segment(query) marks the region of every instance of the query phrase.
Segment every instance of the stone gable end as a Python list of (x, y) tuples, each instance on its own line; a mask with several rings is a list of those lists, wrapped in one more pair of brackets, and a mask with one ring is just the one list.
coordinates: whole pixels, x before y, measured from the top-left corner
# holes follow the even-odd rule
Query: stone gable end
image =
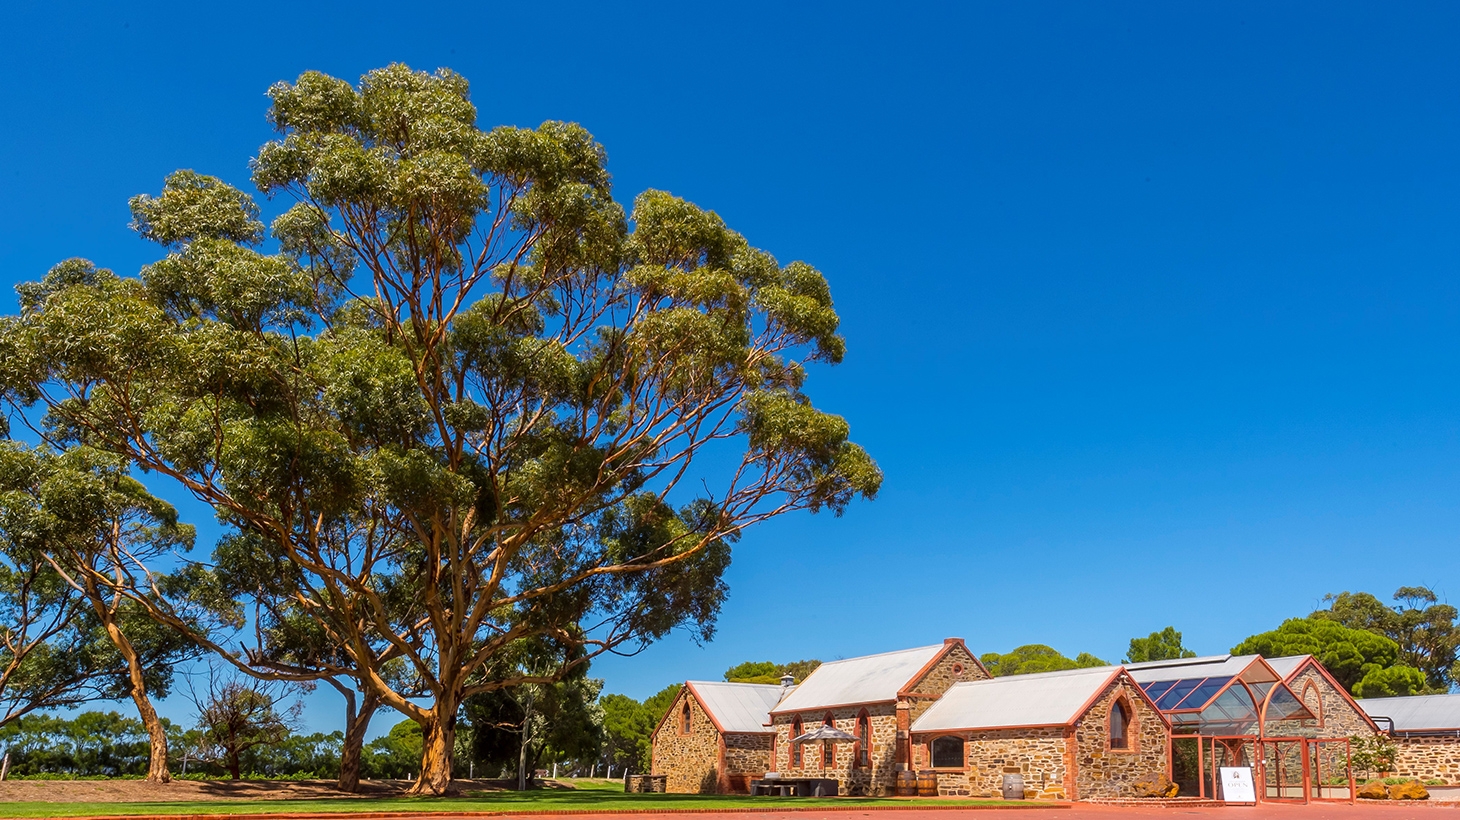
[[(720, 734), (698, 700), (692, 696), (687, 686), (682, 689), (652, 738), (653, 760), (653, 773), (666, 775), (666, 791), (672, 793), (713, 793), (719, 790)], [(687, 703), (690, 708), (690, 731), (686, 734), (681, 731), (682, 710)]]
[(954, 684), (963, 681), (985, 680), (990, 677), (973, 655), (961, 643), (952, 645), (933, 665), (907, 684), (903, 689), (908, 695), (900, 699), (908, 710), (908, 723), (914, 722)]
[(1322, 738), (1339, 738), (1373, 734), (1374, 730), (1364, 714), (1309, 661), (1298, 675), (1288, 682), (1289, 687), (1318, 718), (1314, 720), (1281, 722), (1283, 728), (1293, 727), (1293, 735)]
[[(1134, 782), (1156, 775), (1169, 775), (1169, 730), (1159, 712), (1144, 699), (1137, 687), (1126, 675), (1121, 675), (1107, 687), (1089, 708), (1075, 722), (1070, 740), (1075, 776), (1075, 792), (1070, 798), (1082, 800), (1131, 797)], [(1130, 711), (1129, 749), (1111, 749), (1109, 735), (1109, 718), (1112, 706), (1121, 699)]]

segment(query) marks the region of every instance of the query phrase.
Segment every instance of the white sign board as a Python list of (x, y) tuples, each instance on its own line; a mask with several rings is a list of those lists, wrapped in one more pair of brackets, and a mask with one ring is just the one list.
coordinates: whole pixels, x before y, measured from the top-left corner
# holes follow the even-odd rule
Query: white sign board
[(1222, 795), (1225, 802), (1256, 803), (1255, 790), (1251, 767), (1220, 767), (1219, 771), (1222, 788)]

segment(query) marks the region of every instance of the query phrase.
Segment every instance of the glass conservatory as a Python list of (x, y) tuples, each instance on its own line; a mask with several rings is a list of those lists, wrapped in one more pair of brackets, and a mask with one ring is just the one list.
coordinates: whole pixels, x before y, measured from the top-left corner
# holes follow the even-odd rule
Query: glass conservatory
[(1350, 801), (1353, 792), (1347, 739), (1322, 739), (1309, 736), (1317, 719), (1260, 655), (1185, 659), (1128, 665), (1131, 674), (1172, 725), (1172, 778), (1186, 796), (1222, 798), (1218, 771), (1224, 767), (1251, 767), (1259, 799), (1303, 801), (1337, 799)]

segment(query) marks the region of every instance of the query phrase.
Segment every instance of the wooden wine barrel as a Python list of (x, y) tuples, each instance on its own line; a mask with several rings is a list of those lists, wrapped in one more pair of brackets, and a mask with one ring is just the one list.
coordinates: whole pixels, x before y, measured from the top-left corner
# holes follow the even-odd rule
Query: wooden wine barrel
[(924, 797), (934, 797), (938, 795), (938, 785), (937, 774), (930, 772), (918, 773), (916, 780), (917, 794)]
[(899, 771), (896, 773), (895, 794), (898, 796), (915, 796), (917, 793), (917, 788), (916, 775), (910, 771)]

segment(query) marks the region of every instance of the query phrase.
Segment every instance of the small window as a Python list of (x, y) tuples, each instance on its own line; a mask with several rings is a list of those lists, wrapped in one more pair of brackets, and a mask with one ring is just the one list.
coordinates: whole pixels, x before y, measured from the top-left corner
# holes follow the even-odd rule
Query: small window
[(857, 764), (862, 767), (870, 766), (871, 735), (870, 730), (870, 717), (864, 709), (859, 715), (857, 721), (857, 735), (858, 739)]
[(961, 737), (945, 736), (934, 739), (931, 745), (932, 767), (937, 768), (964, 768), (964, 741)]
[(1112, 707), (1109, 724), (1110, 749), (1129, 749), (1128, 729), (1130, 720), (1129, 712), (1124, 700), (1116, 700)]
[(954, 677), (961, 677), (965, 671), (963, 664), (959, 663), (955, 663), (952, 667), (952, 673)]
[(687, 700), (682, 707), (680, 726), (680, 730), (681, 734), (689, 734), (691, 730), (691, 709)]
[(792, 768), (799, 768), (802, 766), (803, 744), (795, 742), (795, 738), (804, 734), (802, 721), (799, 716), (793, 720), (791, 731), (791, 741), (790, 745), (791, 753), (791, 764)]

